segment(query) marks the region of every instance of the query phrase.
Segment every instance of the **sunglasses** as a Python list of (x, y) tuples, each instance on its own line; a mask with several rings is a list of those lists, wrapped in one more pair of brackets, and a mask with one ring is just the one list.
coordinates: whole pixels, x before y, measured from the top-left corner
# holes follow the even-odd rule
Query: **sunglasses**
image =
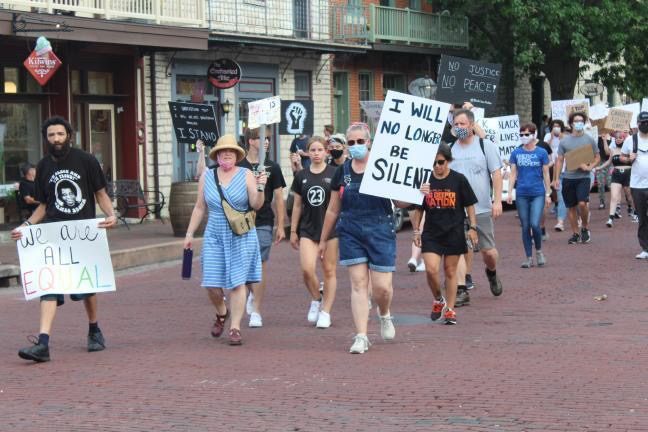
[(528, 137), (534, 135), (530, 133), (520, 133), (520, 136), (523, 136)]
[(358, 144), (362, 145), (366, 143), (366, 140), (364, 139), (360, 139), (356, 140), (347, 140), (347, 145), (352, 146), (356, 144)]
[(445, 159), (441, 159), (439, 160), (435, 160), (433, 166), (444, 166), (447, 161)]

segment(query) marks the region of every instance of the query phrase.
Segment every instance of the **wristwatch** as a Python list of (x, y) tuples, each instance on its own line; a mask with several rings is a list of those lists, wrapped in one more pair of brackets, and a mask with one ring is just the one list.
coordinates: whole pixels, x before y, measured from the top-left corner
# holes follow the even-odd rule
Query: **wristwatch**
[(469, 230), (472, 230), (477, 231), (477, 226), (475, 225), (470, 225), (469, 228)]

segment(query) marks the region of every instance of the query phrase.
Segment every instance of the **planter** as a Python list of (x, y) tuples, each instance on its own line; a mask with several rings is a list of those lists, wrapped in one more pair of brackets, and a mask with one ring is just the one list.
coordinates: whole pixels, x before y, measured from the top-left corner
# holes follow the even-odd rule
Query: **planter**
[[(192, 212), (198, 195), (198, 182), (176, 182), (171, 185), (169, 204), (169, 215), (173, 231), (175, 237), (184, 237), (186, 233), (191, 217)], [(198, 228), (194, 233), (195, 238), (203, 235), (207, 219), (207, 210), (203, 220)]]

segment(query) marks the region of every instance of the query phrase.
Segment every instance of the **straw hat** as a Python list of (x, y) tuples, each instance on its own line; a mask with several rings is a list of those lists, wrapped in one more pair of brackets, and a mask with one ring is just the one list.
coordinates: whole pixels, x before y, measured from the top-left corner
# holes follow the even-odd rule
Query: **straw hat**
[(227, 134), (220, 137), (217, 142), (215, 146), (211, 149), (209, 155), (210, 159), (216, 161), (217, 153), (222, 150), (228, 149), (233, 150), (237, 152), (237, 162), (239, 162), (245, 158), (245, 152), (241, 146), (239, 146), (233, 134)]

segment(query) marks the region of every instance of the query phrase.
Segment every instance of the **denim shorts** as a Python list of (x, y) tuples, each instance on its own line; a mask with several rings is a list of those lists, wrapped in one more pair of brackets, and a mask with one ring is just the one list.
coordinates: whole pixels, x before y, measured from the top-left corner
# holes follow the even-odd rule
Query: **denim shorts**
[(268, 225), (264, 225), (262, 226), (257, 226), (256, 229), (260, 250), (262, 263), (268, 261), (270, 254), (271, 247), (273, 242), (273, 227)]
[[(40, 297), (40, 301), (50, 301), (57, 300), (57, 306), (62, 306), (65, 302), (63, 294), (47, 294)], [(93, 296), (97, 294), (94, 293), (89, 293), (85, 294), (71, 294), (69, 298), (73, 301), (80, 301)]]
[(380, 215), (370, 214), (358, 216), (341, 213), (337, 226), (339, 245), (340, 265), (349, 266), (362, 263), (368, 263), (369, 268), (374, 271), (386, 273), (395, 271), (396, 251), (396, 237), (392, 215)]

